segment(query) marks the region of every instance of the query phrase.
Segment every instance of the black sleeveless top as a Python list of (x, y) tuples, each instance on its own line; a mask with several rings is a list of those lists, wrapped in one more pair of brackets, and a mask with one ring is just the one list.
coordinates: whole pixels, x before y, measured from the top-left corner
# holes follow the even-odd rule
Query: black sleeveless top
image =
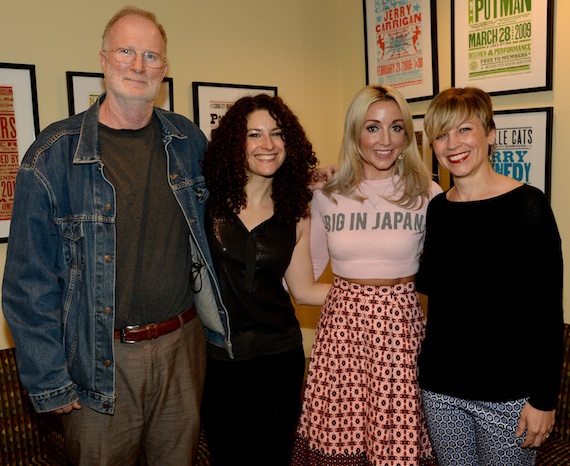
[[(295, 349), (303, 345), (300, 328), (289, 294), (283, 286), (283, 276), (289, 265), (296, 240), (296, 225), (290, 226), (278, 221), (275, 215), (250, 231), (243, 224), (236, 214), (229, 219), (213, 219), (208, 212), (206, 218), (206, 231), (216, 274), (219, 280), (223, 301), (229, 313), (230, 333), (235, 360), (245, 360), (256, 356), (277, 354)], [(208, 344), (208, 356), (219, 360), (229, 360), (226, 350)]]

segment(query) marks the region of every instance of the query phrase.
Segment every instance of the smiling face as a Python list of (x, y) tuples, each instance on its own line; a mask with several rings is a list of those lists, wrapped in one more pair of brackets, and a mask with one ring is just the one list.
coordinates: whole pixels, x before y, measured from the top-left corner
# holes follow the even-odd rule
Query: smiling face
[(393, 176), (395, 162), (404, 149), (405, 137), (404, 123), (402, 113), (396, 102), (391, 100), (373, 102), (368, 109), (360, 135), (359, 143), (363, 168), (363, 179), (384, 179)]
[(285, 144), (283, 137), (282, 130), (278, 127), (277, 123), (267, 110), (257, 110), (249, 114), (247, 121), (246, 146), (246, 154), (249, 172), (250, 176), (272, 177), (282, 165), (286, 157)]
[(140, 53), (132, 64), (119, 63), (110, 51), (119, 48), (132, 49), (137, 52), (152, 52), (165, 57), (165, 43), (159, 30), (153, 22), (141, 16), (129, 15), (118, 20), (110, 30), (104, 46), (105, 50), (100, 52), (99, 58), (105, 77), (105, 82), (107, 93), (110, 98), (149, 102), (153, 102), (160, 89), (160, 85), (167, 72), (167, 65), (157, 69), (148, 67), (144, 62)]
[(488, 162), (489, 146), (493, 144), (495, 139), (495, 129), (491, 129), (488, 134), (477, 116), (461, 122), (447, 131), (440, 134), (433, 140), (432, 145), (434, 151), (440, 164), (445, 168), (450, 171), (454, 178), (465, 177), (477, 172), (483, 167), (488, 168)]

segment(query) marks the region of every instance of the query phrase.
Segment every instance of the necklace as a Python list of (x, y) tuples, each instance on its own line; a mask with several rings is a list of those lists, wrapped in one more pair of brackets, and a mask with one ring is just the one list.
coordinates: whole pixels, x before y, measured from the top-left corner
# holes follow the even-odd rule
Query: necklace
[(373, 201), (369, 195), (366, 195), (366, 200), (373, 206), (375, 210), (378, 210), (378, 207), (377, 207), (381, 200), (385, 199), (385, 194), (387, 190), (390, 186), (395, 186), (393, 185), (393, 181), (391, 178), (390, 181), (386, 186), (381, 194), (377, 193), (373, 193), (377, 196), (377, 198), (376, 202), (373, 202)]
[(376, 210), (377, 210), (377, 206), (378, 204), (383, 198), (384, 197), (379, 194), (377, 194), (378, 199), (377, 200), (376, 202), (373, 202), (372, 199), (369, 198), (367, 199), (374, 208)]

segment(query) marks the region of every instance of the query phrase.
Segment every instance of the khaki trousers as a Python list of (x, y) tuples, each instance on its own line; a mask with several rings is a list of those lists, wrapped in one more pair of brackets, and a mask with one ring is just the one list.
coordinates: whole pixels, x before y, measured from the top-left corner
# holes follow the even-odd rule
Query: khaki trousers
[(74, 464), (80, 466), (124, 466), (133, 465), (170, 466), (193, 465), (197, 450), (200, 425), (200, 405), (203, 388), (205, 369), (205, 336), (199, 318), (195, 317), (182, 328), (156, 339), (130, 344), (115, 342), (116, 409), (113, 415), (102, 414), (84, 406), (63, 417), (67, 451)]

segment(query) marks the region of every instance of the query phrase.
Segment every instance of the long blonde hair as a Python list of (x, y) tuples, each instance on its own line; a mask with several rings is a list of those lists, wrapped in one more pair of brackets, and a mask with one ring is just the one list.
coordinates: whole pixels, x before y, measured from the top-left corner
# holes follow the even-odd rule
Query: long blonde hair
[(388, 198), (389, 201), (404, 208), (420, 208), (430, 196), (430, 187), (432, 177), (420, 156), (414, 134), (413, 121), (407, 101), (398, 91), (388, 86), (368, 86), (359, 91), (353, 99), (348, 109), (345, 120), (343, 139), (339, 159), (339, 170), (323, 189), (323, 193), (330, 199), (334, 201), (333, 194), (339, 194), (353, 199), (362, 201), (366, 199), (358, 189), (362, 176), (363, 169), (362, 160), (363, 156), (360, 147), (360, 138), (366, 115), (370, 106), (374, 103), (380, 101), (394, 101), (399, 107), (403, 117), (405, 136), (404, 147), (400, 158), (395, 161), (394, 174), (400, 176), (393, 192), (402, 192), (401, 196), (397, 198)]

